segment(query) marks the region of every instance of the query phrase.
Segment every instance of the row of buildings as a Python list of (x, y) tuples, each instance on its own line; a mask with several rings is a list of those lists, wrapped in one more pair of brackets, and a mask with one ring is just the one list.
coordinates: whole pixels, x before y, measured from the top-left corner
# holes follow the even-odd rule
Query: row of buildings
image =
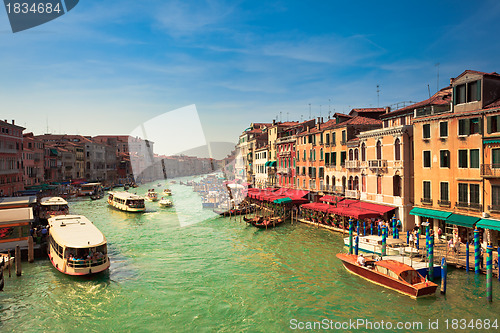
[(120, 183), (136, 182), (190, 175), (201, 174), (214, 171), (214, 159), (185, 156), (160, 156), (154, 153), (154, 143), (137, 137), (115, 135), (89, 136), (63, 134), (59, 135), (52, 134), (36, 135), (32, 133), (23, 133), (24, 128), (15, 124), (14, 120), (10, 121), (0, 121), (0, 196), (10, 196), (18, 194), (27, 189), (34, 189), (46, 184), (71, 183), (76, 184), (88, 181), (104, 182), (110, 185)]
[(237, 176), (259, 188), (272, 187), (286, 187), (309, 190), (313, 201), (325, 194), (339, 195), (363, 202), (380, 204), (394, 208), (393, 214), (402, 221), (405, 231), (427, 221), (434, 227), (463, 240), (470, 240), (475, 225), (488, 230), (482, 237), (497, 244), (500, 221), (500, 74), (468, 70), (450, 80), (450, 85), (442, 89), (428, 99), (394, 110), (388, 108), (365, 108), (353, 109), (347, 114), (335, 114), (329, 119), (320, 118), (299, 122), (254, 123), (240, 135), (238, 147), (243, 159), (236, 167)]

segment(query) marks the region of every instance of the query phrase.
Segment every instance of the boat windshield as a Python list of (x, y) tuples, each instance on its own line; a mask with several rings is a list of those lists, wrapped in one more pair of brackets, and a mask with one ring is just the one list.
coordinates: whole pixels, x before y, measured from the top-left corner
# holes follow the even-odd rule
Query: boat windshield
[(142, 200), (127, 200), (127, 206), (128, 206), (132, 208), (144, 208), (144, 201)]
[(65, 249), (65, 257), (68, 261), (68, 265), (74, 267), (94, 266), (99, 265), (106, 262), (107, 252), (107, 248), (106, 244), (100, 246), (88, 248), (71, 248), (69, 247)]
[(417, 271), (412, 270), (408, 270), (401, 273), (400, 275), (402, 279), (412, 285), (422, 282), (422, 277), (419, 275)]

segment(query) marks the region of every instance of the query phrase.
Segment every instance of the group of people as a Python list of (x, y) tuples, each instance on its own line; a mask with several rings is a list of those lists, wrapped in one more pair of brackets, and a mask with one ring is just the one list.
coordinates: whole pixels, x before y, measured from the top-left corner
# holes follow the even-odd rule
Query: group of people
[(72, 262), (81, 263), (87, 263), (91, 261), (98, 261), (98, 260), (103, 258), (105, 256), (100, 252), (98, 251), (94, 253), (90, 250), (89, 253), (85, 253), (81, 255), (77, 256), (70, 252), (67, 257), (68, 261)]

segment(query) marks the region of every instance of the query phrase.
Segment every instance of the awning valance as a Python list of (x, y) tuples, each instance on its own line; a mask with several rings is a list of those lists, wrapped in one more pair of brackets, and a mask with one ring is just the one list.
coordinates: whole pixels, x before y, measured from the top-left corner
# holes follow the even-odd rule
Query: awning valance
[(365, 202), (361, 202), (357, 205), (355, 205), (356, 208), (368, 210), (377, 212), (382, 215), (390, 211), (395, 209), (395, 207), (388, 206), (377, 204)]
[(491, 144), (500, 143), (500, 138), (495, 138), (497, 139), (486, 139), (482, 142), (485, 144)]
[(488, 219), (481, 219), (477, 222), (476, 226), (485, 229), (487, 229), (500, 231), (500, 220)]
[(479, 218), (475, 217), (467, 216), (453, 213), (446, 219), (446, 223), (470, 228), (474, 228), (474, 224), (480, 220)]
[(416, 215), (429, 218), (444, 220), (449, 217), (452, 213), (444, 211), (441, 211), (429, 209), (418, 207), (414, 207), (410, 212), (411, 215)]

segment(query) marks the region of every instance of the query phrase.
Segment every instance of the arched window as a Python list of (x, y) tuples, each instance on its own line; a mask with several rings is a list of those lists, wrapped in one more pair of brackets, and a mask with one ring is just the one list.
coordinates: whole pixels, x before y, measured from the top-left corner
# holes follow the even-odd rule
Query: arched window
[(376, 149), (376, 156), (377, 160), (381, 160), (382, 158), (382, 145), (380, 139), (378, 142), (377, 140)]
[(335, 176), (332, 176), (331, 182), (332, 188), (332, 190), (335, 190), (335, 183), (336, 185), (335, 180), (336, 180)]
[(320, 150), (320, 160), (323, 160), (324, 159), (324, 155), (322, 147)]
[(395, 160), (397, 161), (401, 160), (401, 151), (400, 142), (399, 138), (397, 138), (394, 145), (395, 155)]
[(395, 175), (394, 177), (393, 175), (393, 196), (401, 196), (401, 178), (399, 175)]
[(353, 189), (357, 191), (359, 190), (359, 177), (357, 176), (355, 176), (354, 180), (354, 184)]
[(366, 161), (366, 146), (364, 142), (361, 147), (361, 159), (362, 161)]
[(325, 139), (327, 145), (331, 144), (330, 143), (330, 138), (329, 134), (326, 134)]
[(326, 175), (326, 185), (328, 188), (329, 184), (329, 177), (330, 176)]
[(354, 160), (359, 160), (359, 152), (357, 148), (354, 150)]
[(313, 161), (316, 161), (316, 152), (314, 148), (313, 153)]
[(351, 162), (354, 158), (353, 149), (350, 149), (349, 152), (349, 159)]
[(342, 178), (342, 192), (345, 193), (346, 187), (346, 178), (344, 175)]
[(348, 186), (348, 190), (353, 190), (354, 183), (353, 182), (353, 178), (351, 175), (349, 178)]

